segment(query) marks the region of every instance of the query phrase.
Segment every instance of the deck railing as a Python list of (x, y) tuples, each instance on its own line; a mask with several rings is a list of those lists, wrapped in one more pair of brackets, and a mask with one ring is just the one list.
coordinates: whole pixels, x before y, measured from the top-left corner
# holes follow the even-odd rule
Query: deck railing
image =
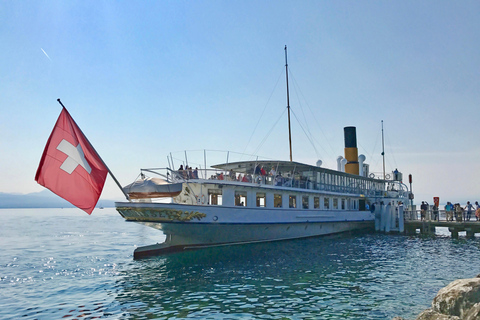
[[(148, 172), (160, 175), (168, 181), (173, 183), (199, 179), (208, 180), (219, 180), (250, 184), (278, 186), (289, 188), (306, 189), (320, 191), (325, 191), (352, 194), (361, 194), (367, 197), (382, 197), (387, 193), (393, 197), (407, 197), (408, 193), (399, 183), (397, 187), (390, 190), (372, 189), (366, 189), (364, 183), (361, 179), (355, 180), (350, 179), (348, 184), (334, 184), (323, 182), (318, 182), (307, 177), (299, 175), (275, 176), (250, 174), (244, 175), (232, 172), (227, 172), (217, 169), (185, 170), (172, 170), (168, 168), (156, 168), (152, 169), (142, 169), (142, 172)], [(165, 174), (159, 173), (161, 171), (167, 173)]]

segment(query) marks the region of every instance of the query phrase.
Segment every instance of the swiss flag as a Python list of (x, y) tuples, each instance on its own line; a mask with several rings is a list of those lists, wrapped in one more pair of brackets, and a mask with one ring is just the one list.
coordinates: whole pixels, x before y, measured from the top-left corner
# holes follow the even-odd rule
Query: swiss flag
[(108, 170), (104, 163), (65, 108), (64, 107), (48, 140), (35, 176), (35, 180), (40, 184), (89, 214), (92, 212), (100, 196), (107, 176)]

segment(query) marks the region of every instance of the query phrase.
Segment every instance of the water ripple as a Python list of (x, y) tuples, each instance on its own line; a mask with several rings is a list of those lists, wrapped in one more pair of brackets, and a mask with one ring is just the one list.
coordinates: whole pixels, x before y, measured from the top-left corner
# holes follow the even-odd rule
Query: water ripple
[(480, 240), (453, 239), (440, 235), (436, 237), (417, 237), (374, 235), (349, 236), (332, 239), (320, 238), (243, 246), (216, 248), (137, 261), (132, 260), (133, 244), (145, 245), (158, 242), (158, 232), (136, 224), (126, 223), (115, 212), (106, 210), (93, 217), (83, 215), (77, 211), (47, 210), (15, 211), (13, 217), (0, 209), (0, 240), (3, 246), (0, 257), (0, 319), (186, 319), (390, 319), (397, 315), (410, 319), (428, 306), (438, 290), (454, 279), (475, 276), (478, 272)]

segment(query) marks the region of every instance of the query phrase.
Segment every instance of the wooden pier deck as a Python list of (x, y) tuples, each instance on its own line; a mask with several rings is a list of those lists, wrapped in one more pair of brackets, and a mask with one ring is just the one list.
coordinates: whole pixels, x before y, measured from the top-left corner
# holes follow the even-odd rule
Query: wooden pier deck
[(452, 238), (459, 238), (459, 232), (466, 232), (466, 238), (473, 238), (475, 235), (475, 233), (480, 233), (480, 221), (468, 221), (464, 222), (448, 221), (430, 221), (410, 220), (406, 220), (405, 223), (405, 234), (415, 234), (419, 228), (421, 234), (435, 234), (435, 227), (447, 227), (451, 234)]
[[(404, 222), (405, 230), (405, 234), (416, 234), (418, 229), (423, 234), (435, 234), (435, 227), (446, 227), (451, 234), (452, 238), (459, 238), (459, 232), (466, 232), (466, 237), (471, 238), (475, 237), (475, 233), (480, 233), (480, 221), (476, 221), (476, 219), (473, 214), (470, 221), (446, 221), (444, 210), (440, 210), (439, 220), (435, 220), (431, 219), (429, 213), (426, 220), (420, 220), (418, 215), (416, 215), (415, 219), (410, 219), (406, 218)], [(406, 217), (409, 215), (407, 213)]]

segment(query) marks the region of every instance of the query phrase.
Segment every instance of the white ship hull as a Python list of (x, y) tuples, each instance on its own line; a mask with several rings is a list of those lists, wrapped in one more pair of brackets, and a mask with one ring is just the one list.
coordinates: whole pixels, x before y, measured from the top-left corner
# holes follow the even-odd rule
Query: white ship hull
[(135, 252), (135, 258), (140, 258), (144, 256), (222, 245), (240, 244), (284, 240), (334, 234), (357, 230), (374, 228), (374, 215), (368, 211), (343, 211), (298, 210), (275, 208), (256, 208), (186, 205), (154, 203), (116, 203), (117, 209), (127, 221), (133, 221), (162, 230), (166, 237), (166, 243), (139, 248)]

